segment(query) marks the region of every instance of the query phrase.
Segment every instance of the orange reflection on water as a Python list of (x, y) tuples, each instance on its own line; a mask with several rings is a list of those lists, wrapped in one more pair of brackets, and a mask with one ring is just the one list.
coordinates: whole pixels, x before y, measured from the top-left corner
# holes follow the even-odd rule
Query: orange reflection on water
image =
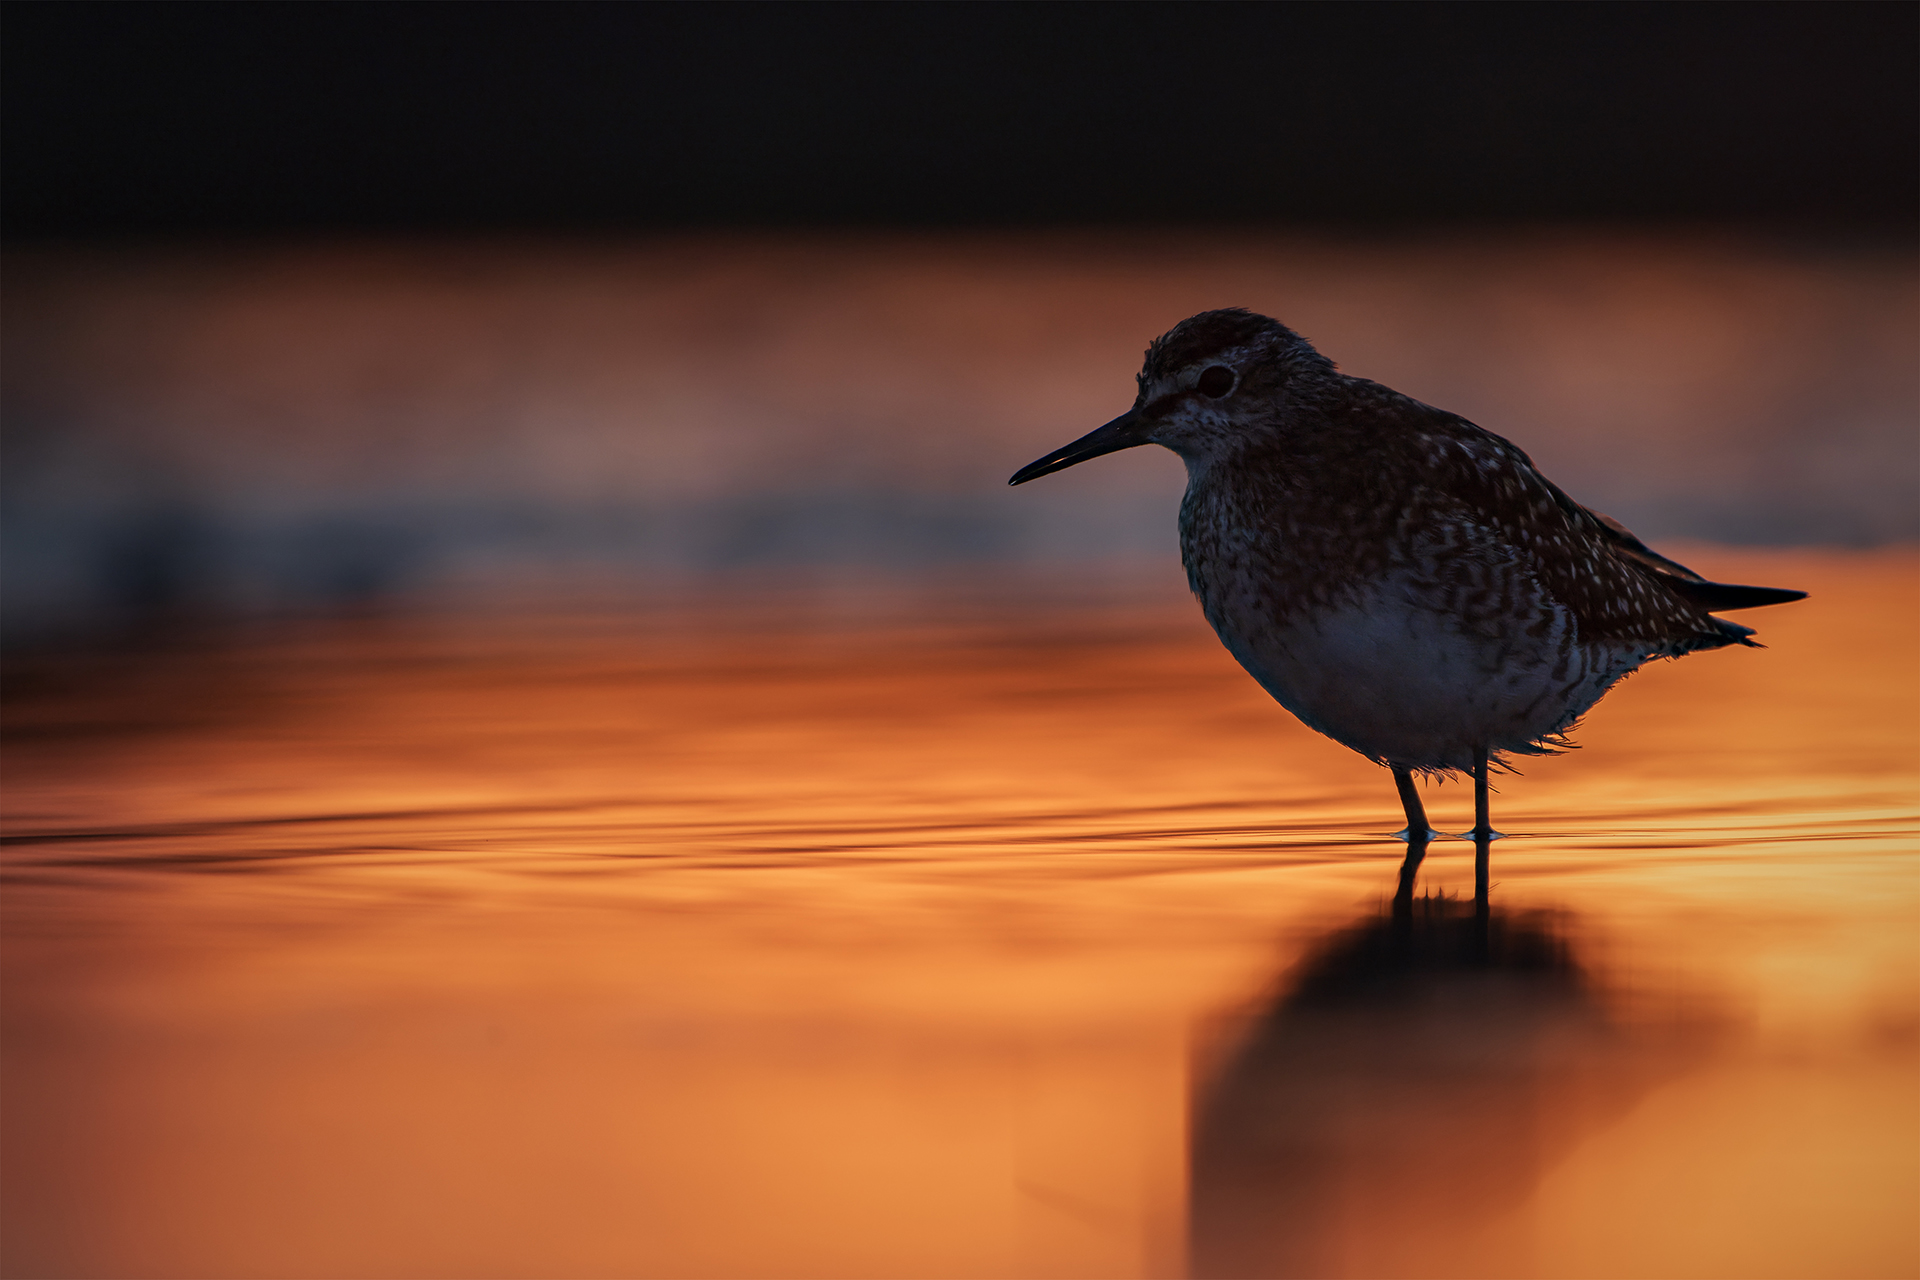
[[(803, 595), (515, 620), (505, 615), (336, 622), (110, 660), (82, 655), (17, 664), (7, 759), (5, 1258), (8, 1274), (283, 1275), (1906, 1275), (1917, 1269), (1916, 705), (1914, 556), (1698, 550), (1680, 557), (1716, 577), (1809, 588), (1813, 601), (1749, 616), (1770, 649), (1704, 655), (1638, 675), (1595, 712), (1573, 757), (1536, 763), (1498, 797), (1493, 932), (1478, 939), (1443, 896), (1471, 888), (1470, 845), (1434, 846), (1416, 921), (1387, 920), (1400, 821), (1385, 774), (1293, 723), (1231, 665), (1160, 564), (1137, 596), (1075, 602), (957, 582), (827, 610)], [(1443, 786), (1428, 802), (1443, 828), (1464, 829), (1471, 795)]]

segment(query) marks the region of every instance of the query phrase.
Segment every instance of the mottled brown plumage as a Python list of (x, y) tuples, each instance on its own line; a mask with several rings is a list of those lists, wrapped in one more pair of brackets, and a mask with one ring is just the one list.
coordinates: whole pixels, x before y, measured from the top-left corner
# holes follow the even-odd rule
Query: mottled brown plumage
[(1274, 320), (1242, 310), (1221, 310), (1187, 319), (1149, 346), (1132, 410), (1013, 476), (1015, 485), (1115, 449), (1156, 442), (1181, 455), (1190, 479), (1180, 512), (1180, 539), (1190, 585), (1224, 644), (1265, 688), (1309, 725), (1395, 771), (1416, 844), (1427, 830), (1410, 774), (1471, 771), (1479, 782), (1479, 837), (1489, 839), (1484, 796), (1488, 764), (1564, 746), (1566, 731), (1616, 682), (1648, 660), (1751, 641), (1752, 631), (1710, 612), (1799, 599), (1800, 592), (1712, 583), (1648, 548), (1618, 523), (1580, 506), (1540, 474), (1520, 448), (1466, 420), (1372, 382), (1343, 375), (1304, 339)]

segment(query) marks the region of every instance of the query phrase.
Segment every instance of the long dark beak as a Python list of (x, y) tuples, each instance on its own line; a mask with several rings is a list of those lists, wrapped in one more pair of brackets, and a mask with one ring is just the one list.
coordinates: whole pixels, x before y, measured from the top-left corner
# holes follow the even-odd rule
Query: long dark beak
[(1066, 468), (1095, 457), (1148, 443), (1147, 437), (1148, 425), (1134, 409), (1069, 444), (1039, 459), (1016, 472), (1009, 481), (1009, 485), (1017, 485)]

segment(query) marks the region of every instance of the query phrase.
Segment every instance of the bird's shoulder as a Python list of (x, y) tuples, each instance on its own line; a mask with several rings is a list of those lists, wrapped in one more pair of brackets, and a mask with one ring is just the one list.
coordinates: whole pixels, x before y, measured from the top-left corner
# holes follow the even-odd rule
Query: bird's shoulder
[[(1485, 503), (1535, 501), (1550, 497), (1550, 489), (1528, 455), (1512, 442), (1456, 414), (1364, 379), (1346, 377), (1342, 395), (1321, 407), (1336, 436), (1373, 463), (1367, 470), (1394, 475), (1410, 487), (1434, 490)], [(1577, 520), (1577, 515), (1556, 501), (1561, 514)]]
[(1430, 516), (1442, 514), (1529, 539), (1559, 534), (1617, 549), (1629, 558), (1643, 557), (1647, 566), (1691, 577), (1691, 572), (1651, 551), (1618, 522), (1579, 503), (1543, 475), (1528, 454), (1515, 443), (1456, 414), (1362, 379), (1348, 379), (1349, 393), (1333, 412), (1343, 418), (1349, 435), (1369, 438), (1372, 470), (1393, 476), (1408, 506)]

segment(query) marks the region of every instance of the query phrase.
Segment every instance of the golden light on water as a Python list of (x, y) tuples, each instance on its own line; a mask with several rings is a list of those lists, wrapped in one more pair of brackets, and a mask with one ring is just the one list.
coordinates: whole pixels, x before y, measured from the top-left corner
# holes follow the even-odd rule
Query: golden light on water
[[(1490, 934), (1448, 904), (1471, 890), (1471, 845), (1434, 845), (1414, 922), (1389, 921), (1400, 815), (1386, 774), (1291, 721), (1218, 649), (1166, 563), (1141, 566), (1138, 590), (1003, 589), (959, 577), (839, 603), (780, 589), (518, 618), (505, 609), (293, 624), (111, 660), (75, 655), (16, 667), (7, 762), (5, 1245), (9, 1274), (879, 1276), (1276, 1274), (1898, 1276), (1920, 1270), (1920, 874), (1916, 562), (1912, 553), (1765, 552), (1670, 548), (1710, 577), (1809, 589), (1809, 602), (1742, 615), (1769, 646), (1657, 665), (1610, 695), (1578, 735), (1582, 749), (1501, 784)], [(1428, 790), (1442, 829), (1469, 825), (1468, 789)]]

